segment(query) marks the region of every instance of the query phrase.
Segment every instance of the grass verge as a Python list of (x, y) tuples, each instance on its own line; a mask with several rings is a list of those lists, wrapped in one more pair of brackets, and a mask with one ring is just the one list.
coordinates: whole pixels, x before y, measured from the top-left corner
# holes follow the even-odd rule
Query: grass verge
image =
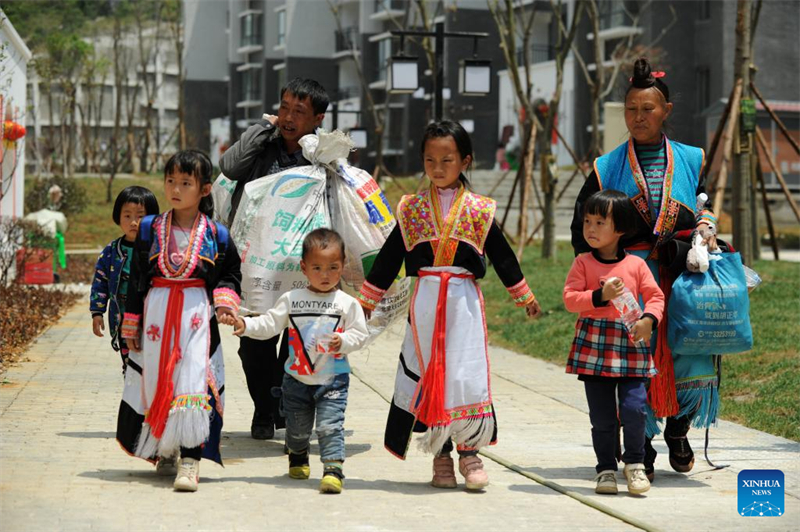
[[(67, 249), (88, 249), (101, 248), (122, 234), (120, 228), (113, 222), (112, 215), (114, 202), (118, 194), (126, 187), (136, 185), (145, 187), (153, 191), (162, 210), (168, 209), (168, 205), (164, 195), (163, 176), (153, 176), (117, 177), (112, 184), (111, 203), (106, 201), (107, 180), (95, 177), (85, 177), (73, 178), (80, 180), (85, 189), (87, 197), (87, 205), (82, 213), (69, 216), (68, 221), (69, 227), (65, 237), (65, 245)], [(27, 180), (26, 189), (29, 182), (33, 180)]]
[[(754, 334), (754, 349), (747, 353), (723, 356), (722, 399), (721, 418), (800, 442), (800, 406), (798, 396), (800, 388), (800, 326), (797, 317), (800, 313), (800, 263), (758, 261), (753, 268), (762, 276), (764, 283), (751, 294), (751, 318)], [(566, 311), (562, 301), (563, 284), (573, 259), (571, 247), (566, 243), (560, 243), (556, 261), (542, 260), (540, 246), (527, 247), (523, 259), (523, 269), (543, 308), (544, 316), (535, 322), (524, 320), (521, 311), (514, 306), (496, 275), (491, 271), (482, 284), (486, 302), (487, 327), (493, 344), (564, 366), (572, 340), (577, 316)]]

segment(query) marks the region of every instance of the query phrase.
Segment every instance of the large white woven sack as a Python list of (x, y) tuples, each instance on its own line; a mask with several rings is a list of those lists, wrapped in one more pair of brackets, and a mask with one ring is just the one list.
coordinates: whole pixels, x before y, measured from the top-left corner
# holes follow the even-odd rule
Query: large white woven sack
[[(307, 286), (307, 281), (300, 269), (303, 239), (312, 230), (319, 227), (330, 227), (340, 233), (345, 241), (346, 255), (342, 279), (342, 289), (355, 296), (380, 249), (396, 223), (382, 191), (367, 172), (347, 164), (346, 157), (352, 147), (352, 141), (340, 131), (329, 132), (320, 129), (318, 135), (307, 135), (300, 140), (304, 157), (311, 162), (311, 166), (297, 167), (252, 181), (246, 185), (231, 230), (231, 235), (242, 258), (242, 312), (260, 314), (272, 308), (280, 295), (291, 289)], [(405, 318), (410, 292), (410, 280), (400, 275), (368, 322), (371, 340), (397, 319)], [(221, 174), (212, 187), (216, 220), (226, 221), (230, 210), (230, 200), (235, 184)]]

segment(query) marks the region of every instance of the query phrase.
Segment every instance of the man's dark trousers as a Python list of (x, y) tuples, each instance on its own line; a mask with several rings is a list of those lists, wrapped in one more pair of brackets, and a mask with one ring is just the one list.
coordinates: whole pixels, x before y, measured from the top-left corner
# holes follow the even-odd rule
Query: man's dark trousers
[(255, 407), (253, 426), (270, 427), (281, 428), (285, 427), (285, 422), (279, 411), (279, 400), (272, 392), (273, 387), (280, 388), (283, 379), (285, 363), (288, 357), (288, 335), (284, 333), (283, 339), (278, 350), (279, 336), (266, 340), (260, 340), (244, 337), (240, 337), (240, 344), (239, 353), (249, 392)]

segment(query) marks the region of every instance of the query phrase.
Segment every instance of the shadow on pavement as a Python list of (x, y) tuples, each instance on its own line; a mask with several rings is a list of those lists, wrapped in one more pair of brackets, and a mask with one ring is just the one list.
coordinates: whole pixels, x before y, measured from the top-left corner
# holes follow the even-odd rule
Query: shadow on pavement
[(530, 495), (561, 495), (559, 492), (532, 481), (527, 484), (513, 484), (508, 487), (509, 491), (532, 494)]
[(98, 432), (63, 432), (57, 433), (57, 436), (61, 436), (74, 438), (78, 438), (115, 439), (117, 433), (108, 431), (102, 431)]
[[(578, 480), (592, 482), (596, 474), (595, 469), (591, 467), (563, 468), (549, 468), (530, 467), (521, 469), (537, 474), (560, 485), (565, 488), (579, 492), (594, 493), (594, 487), (576, 486), (570, 485), (569, 480)], [(656, 466), (655, 477), (652, 487), (667, 488), (695, 488), (708, 487), (706, 483), (681, 473), (661, 470)], [(617, 477), (619, 483), (625, 482), (622, 470), (623, 464), (620, 468)]]
[[(222, 450), (223, 462), (237, 463), (243, 460), (262, 458), (284, 457), (284, 432), (280, 430), (272, 440), (255, 440), (251, 438), (249, 431), (240, 431), (238, 432), (223, 432), (222, 441)], [(350, 457), (367, 452), (372, 449), (372, 444), (352, 444), (345, 442), (346, 456)], [(316, 436), (312, 436), (312, 442), (310, 446), (311, 460), (318, 460), (319, 454), (319, 447), (316, 441)], [(351, 436), (353, 431), (345, 431), (345, 436)]]
[(171, 487), (174, 480), (174, 476), (160, 476), (156, 474), (154, 466), (151, 470), (147, 471), (123, 469), (101, 469), (79, 473), (78, 476), (86, 478), (91, 478), (108, 482), (118, 482), (125, 483), (136, 482), (148, 485), (162, 487)]

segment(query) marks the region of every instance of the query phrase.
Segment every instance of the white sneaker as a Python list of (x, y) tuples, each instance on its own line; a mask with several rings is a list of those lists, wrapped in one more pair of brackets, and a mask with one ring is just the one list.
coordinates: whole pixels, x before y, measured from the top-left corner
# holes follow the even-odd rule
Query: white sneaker
[(627, 480), (628, 489), (629, 493), (638, 495), (647, 492), (650, 488), (650, 483), (645, 473), (645, 466), (641, 463), (635, 464), (625, 464), (624, 473)]
[(199, 479), (199, 461), (191, 458), (181, 458), (179, 462), (177, 475), (173, 486), (176, 491), (197, 491)]
[(177, 468), (176, 459), (173, 455), (169, 457), (160, 457), (156, 465), (156, 471), (157, 475), (162, 476), (172, 476), (177, 474)]
[(595, 478), (597, 483), (596, 485), (595, 492), (599, 494), (612, 494), (616, 495), (618, 491), (616, 476), (615, 470), (606, 470), (597, 474)]

